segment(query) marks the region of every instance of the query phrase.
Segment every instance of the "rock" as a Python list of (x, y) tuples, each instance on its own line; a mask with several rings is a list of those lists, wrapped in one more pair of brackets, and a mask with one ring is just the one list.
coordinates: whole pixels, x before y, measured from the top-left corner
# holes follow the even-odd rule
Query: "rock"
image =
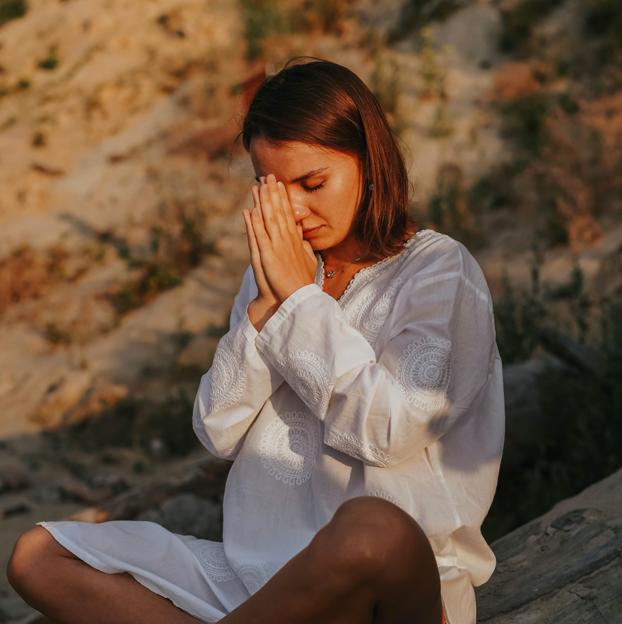
[(61, 487), (56, 484), (38, 484), (29, 491), (28, 496), (32, 501), (40, 504), (45, 503), (55, 503), (59, 502), (63, 499)]
[(30, 485), (30, 479), (26, 468), (20, 463), (16, 461), (3, 461), (0, 465), (0, 494), (18, 491), (25, 489)]
[(88, 479), (88, 484), (93, 488), (100, 490), (100, 498), (103, 496), (112, 496), (128, 490), (130, 486), (124, 478), (118, 475), (105, 471), (103, 472), (97, 472)]
[(13, 517), (14, 516), (23, 514), (30, 513), (32, 510), (30, 506), (24, 502), (19, 502), (6, 508), (2, 512), (2, 516), (5, 518)]
[(622, 470), (592, 485), (574, 497), (559, 502), (548, 512), (495, 541), (491, 546), (497, 558), (497, 567), (490, 580), (476, 590), (478, 605), (478, 621), (493, 624), (519, 624), (549, 622), (576, 624), (587, 622), (619, 622), (622, 611)]
[(553, 417), (544, 418), (538, 387), (538, 378), (552, 367), (558, 368), (563, 367), (557, 360), (533, 359), (521, 363), (504, 366), (503, 372), (504, 384), (504, 393), (506, 412), (506, 427), (503, 460), (504, 470), (510, 470), (521, 465), (531, 453), (532, 449), (547, 435), (554, 434), (558, 424)]
[(164, 477), (157, 476), (144, 483), (118, 495), (111, 499), (88, 511), (88, 517), (95, 518), (99, 521), (121, 519), (134, 519), (140, 514), (145, 511), (160, 507), (164, 502), (182, 493), (191, 493), (203, 499), (216, 499), (222, 497), (227, 475), (231, 466), (231, 462), (211, 457), (197, 461), (195, 458), (187, 462), (181, 462), (175, 472)]
[(148, 510), (143, 512), (137, 516), (136, 520), (148, 520), (158, 523), (174, 533), (192, 535), (203, 539), (222, 540), (222, 512), (221, 505), (198, 497), (189, 493), (183, 493), (165, 501), (158, 509)]
[(28, 606), (16, 593), (11, 590), (0, 590), (0, 622), (4, 622), (14, 624), (28, 624), (36, 622), (39, 615)]

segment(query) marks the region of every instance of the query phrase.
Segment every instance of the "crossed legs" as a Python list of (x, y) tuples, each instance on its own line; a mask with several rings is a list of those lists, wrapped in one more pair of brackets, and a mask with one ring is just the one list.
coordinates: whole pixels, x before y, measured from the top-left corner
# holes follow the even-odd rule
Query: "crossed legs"
[[(308, 545), (282, 567), (263, 587), (221, 620), (221, 624), (268, 624), (276, 621), (291, 624), (441, 624), (440, 580), (434, 556), (427, 537), (411, 517), (393, 504), (376, 497), (363, 496), (350, 499), (339, 507), (330, 522), (320, 529)], [(25, 532), (17, 541), (6, 573), (12, 585), (29, 604), (58, 624), (150, 623), (187, 624), (200, 621), (175, 606), (169, 600), (150, 591), (128, 574), (106, 574), (89, 566), (55, 541), (45, 528), (37, 526)]]

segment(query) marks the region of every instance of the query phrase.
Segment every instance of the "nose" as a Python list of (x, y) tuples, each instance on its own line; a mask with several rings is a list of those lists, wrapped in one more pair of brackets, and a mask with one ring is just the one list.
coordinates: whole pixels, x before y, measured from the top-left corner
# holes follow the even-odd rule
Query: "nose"
[(310, 216), (311, 212), (302, 198), (295, 196), (290, 196), (290, 200), (294, 215), (295, 220), (297, 224), (302, 220)]

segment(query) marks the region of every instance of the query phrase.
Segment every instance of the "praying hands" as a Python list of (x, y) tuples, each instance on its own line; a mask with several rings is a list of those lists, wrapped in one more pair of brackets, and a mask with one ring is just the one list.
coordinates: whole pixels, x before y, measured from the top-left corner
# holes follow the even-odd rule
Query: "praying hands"
[(284, 300), (301, 287), (314, 282), (317, 260), (309, 242), (303, 239), (301, 225), (297, 223), (284, 185), (271, 173), (266, 178), (262, 177), (260, 185), (252, 185), (254, 205), (252, 210), (243, 209), (251, 261), (259, 293), (257, 298), (249, 304), (248, 312), (250, 320), (259, 331)]

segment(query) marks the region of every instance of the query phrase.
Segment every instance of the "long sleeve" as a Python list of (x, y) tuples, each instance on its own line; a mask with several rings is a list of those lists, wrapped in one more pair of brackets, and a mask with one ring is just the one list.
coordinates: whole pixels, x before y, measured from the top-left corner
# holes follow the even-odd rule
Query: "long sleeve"
[(245, 435), (266, 401), (283, 382), (282, 376), (258, 352), (255, 345), (255, 339), (258, 333), (250, 321), (247, 311), (248, 305), (258, 293), (250, 263), (243, 277), (241, 287), (234, 300), (229, 323), (229, 331), (220, 339), (210, 368), (201, 378), (194, 403), (192, 420), (193, 430), (202, 444), (214, 455), (223, 459), (233, 460), (239, 452)]
[(351, 325), (337, 302), (316, 284), (309, 284), (292, 293), (263, 327), (256, 340), (258, 351), (274, 365), (315, 416), (324, 422), (324, 443), (369, 465), (390, 466), (414, 456), (445, 433), (464, 413), (488, 379), (495, 355), (495, 333), (490, 295), (480, 267), (464, 247), (457, 242), (421, 271), (406, 278), (384, 320), (387, 338), (378, 356), (361, 332)]

